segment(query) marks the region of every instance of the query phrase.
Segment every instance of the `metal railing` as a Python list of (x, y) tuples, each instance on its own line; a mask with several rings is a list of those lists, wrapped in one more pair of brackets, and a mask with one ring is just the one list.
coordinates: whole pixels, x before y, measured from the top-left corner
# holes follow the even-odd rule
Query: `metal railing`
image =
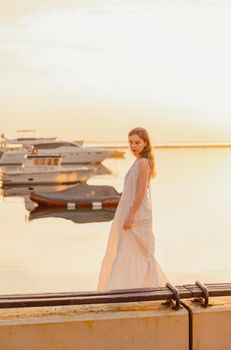
[(169, 283), (166, 284), (166, 287), (154, 288), (133, 289), (117, 290), (106, 292), (99, 292), (95, 291), (85, 292), (74, 292), (52, 293), (17, 294), (0, 295), (0, 308), (36, 307), (47, 306), (76, 305), (103, 304), (108, 303), (124, 303), (146, 301), (164, 301), (167, 303), (171, 304), (174, 309), (179, 309), (182, 299), (190, 299), (199, 300), (204, 307), (209, 306), (209, 297), (214, 297), (231, 296), (231, 283), (217, 283), (203, 284), (197, 280), (196, 283), (179, 286), (174, 286)]

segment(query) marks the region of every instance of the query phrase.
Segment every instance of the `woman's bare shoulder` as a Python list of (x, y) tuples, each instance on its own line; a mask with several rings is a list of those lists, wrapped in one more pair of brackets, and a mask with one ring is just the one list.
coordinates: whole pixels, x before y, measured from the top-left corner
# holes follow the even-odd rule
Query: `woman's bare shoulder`
[(147, 158), (140, 158), (142, 159), (138, 159), (138, 165), (141, 167), (146, 168), (150, 168), (150, 160)]
[(138, 165), (139, 173), (143, 174), (144, 175), (145, 173), (148, 174), (150, 173), (150, 170), (151, 168), (149, 159), (146, 158), (142, 158), (138, 160)]

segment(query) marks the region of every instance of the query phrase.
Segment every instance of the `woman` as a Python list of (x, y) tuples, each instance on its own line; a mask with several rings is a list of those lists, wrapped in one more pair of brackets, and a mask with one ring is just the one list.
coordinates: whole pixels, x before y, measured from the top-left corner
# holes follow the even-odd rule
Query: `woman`
[(98, 286), (98, 291), (103, 291), (116, 289), (143, 288), (165, 286), (167, 279), (154, 256), (154, 238), (152, 230), (152, 208), (150, 194), (150, 179), (155, 176), (155, 166), (150, 139), (148, 133), (145, 129), (139, 127), (130, 131), (128, 135), (130, 148), (136, 158), (135, 161), (125, 176), (124, 186), (121, 198), (114, 217), (110, 232), (106, 251), (101, 268)]

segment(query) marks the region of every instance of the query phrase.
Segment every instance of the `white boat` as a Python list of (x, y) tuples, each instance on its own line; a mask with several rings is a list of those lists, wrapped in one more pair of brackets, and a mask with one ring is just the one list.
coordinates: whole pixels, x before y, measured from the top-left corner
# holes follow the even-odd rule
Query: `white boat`
[[(30, 153), (35, 142), (36, 143), (53, 142), (58, 139), (55, 137), (20, 137), (13, 139), (6, 138), (4, 134), (1, 134), (0, 145), (0, 163), (3, 159), (4, 153), (5, 155), (5, 160), (3, 164), (0, 165), (17, 165), (21, 164), (25, 155), (26, 154)], [(34, 130), (22, 130), (24, 132), (34, 132)], [(19, 130), (16, 132), (21, 132), (21, 130)]]
[(41, 141), (39, 142), (30, 141), (30, 148), (24, 146), (19, 150), (8, 150), (4, 152), (0, 160), (0, 166), (7, 165), (17, 165), (22, 164), (25, 155), (30, 153), (48, 155), (60, 154), (62, 157), (62, 164), (75, 164), (100, 163), (105, 159), (111, 156), (112, 151), (103, 149), (104, 148), (87, 147), (77, 143), (66, 141), (55, 141), (57, 140)]
[(16, 185), (41, 184), (68, 184), (80, 182), (85, 182), (94, 174), (96, 166), (89, 166), (77, 165), (72, 168), (68, 167), (63, 167), (61, 164), (62, 156), (58, 155), (37, 155), (25, 155), (23, 162), (21, 166), (14, 170), (10, 170), (4, 166), (2, 169), (2, 182), (3, 186)]
[[(31, 146), (35, 143), (51, 142), (57, 140), (57, 137), (43, 137), (27, 136), (23, 136), (12, 139), (7, 138), (3, 132), (1, 135), (1, 143), (5, 145), (4, 146), (6, 149), (8, 145), (21, 145), (27, 147), (27, 146)], [(37, 130), (17, 130), (17, 133), (35, 132)]]
[(112, 152), (108, 150), (101, 148), (89, 147), (80, 145), (73, 142), (65, 141), (59, 141), (55, 142), (46, 143), (38, 144), (34, 144), (34, 152), (45, 154), (48, 154), (52, 152), (57, 152), (62, 155), (63, 159), (62, 160), (62, 164), (71, 164), (82, 163), (80, 164), (89, 163), (99, 163), (110, 156)]

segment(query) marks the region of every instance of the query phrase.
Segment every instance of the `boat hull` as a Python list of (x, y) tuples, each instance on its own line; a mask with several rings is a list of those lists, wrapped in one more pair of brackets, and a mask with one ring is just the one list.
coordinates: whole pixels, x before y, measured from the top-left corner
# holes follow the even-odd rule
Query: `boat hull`
[(109, 186), (96, 186), (84, 184), (80, 184), (70, 188), (62, 191), (45, 193), (32, 192), (30, 196), (31, 200), (35, 202), (40, 206), (61, 207), (70, 209), (81, 208), (94, 208), (94, 209), (110, 207), (116, 207), (119, 202), (121, 194), (116, 191), (113, 187)]
[(119, 198), (115, 197), (99, 200), (95, 201), (89, 200), (74, 201), (76, 202), (70, 201), (70, 202), (55, 200), (45, 198), (39, 195), (33, 194), (31, 194), (30, 199), (39, 205), (42, 206), (57, 207), (70, 209), (85, 208), (90, 208), (97, 209), (111, 207), (117, 207), (117, 206), (119, 202)]
[[(59, 153), (62, 155), (62, 160), (61, 164), (64, 165), (78, 164), (101, 163), (104, 159), (108, 158), (111, 154), (108, 150), (99, 152), (95, 151), (94, 153), (88, 152), (86, 151), (77, 153), (71, 152), (56, 151)], [(23, 163), (24, 157), (29, 153), (25, 152), (4, 152), (0, 160), (0, 166), (15, 165), (20, 165)], [(44, 150), (42, 152), (38, 151), (38, 155), (40, 154), (49, 155), (51, 151)], [(55, 153), (54, 151), (51, 153)]]

